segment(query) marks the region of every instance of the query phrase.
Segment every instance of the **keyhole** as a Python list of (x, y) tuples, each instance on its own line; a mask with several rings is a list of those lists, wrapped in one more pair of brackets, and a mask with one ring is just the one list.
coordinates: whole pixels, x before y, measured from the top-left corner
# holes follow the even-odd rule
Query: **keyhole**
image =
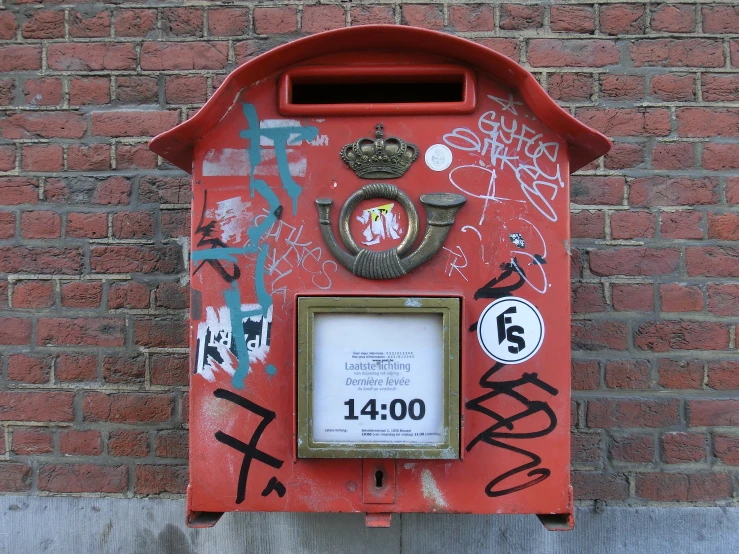
[(381, 488), (383, 485), (383, 479), (384, 475), (382, 471), (381, 470), (377, 470), (375, 474), (375, 484), (377, 488)]

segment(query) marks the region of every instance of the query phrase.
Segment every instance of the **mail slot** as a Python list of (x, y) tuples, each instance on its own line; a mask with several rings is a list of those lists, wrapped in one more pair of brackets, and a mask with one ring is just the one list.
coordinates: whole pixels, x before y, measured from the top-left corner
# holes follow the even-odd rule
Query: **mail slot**
[(527, 71), (505, 57), (467, 40), (430, 31), (398, 26), (368, 26), (320, 33), (277, 48), (235, 69), (195, 117), (150, 141), (151, 150), (192, 175), (193, 196), (190, 253), (191, 318), (190, 477), (187, 498), (189, 526), (213, 526), (225, 511), (359, 512), (370, 526), (389, 526), (392, 513), (415, 512), (536, 514), (549, 529), (572, 528), (573, 501), (570, 480), (570, 325), (569, 174), (608, 151), (610, 142), (560, 109)]

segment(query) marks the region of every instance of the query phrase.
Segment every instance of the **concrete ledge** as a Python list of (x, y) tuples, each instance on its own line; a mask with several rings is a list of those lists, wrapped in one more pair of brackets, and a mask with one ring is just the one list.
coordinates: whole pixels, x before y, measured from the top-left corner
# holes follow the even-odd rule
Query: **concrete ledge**
[(576, 553), (661, 554), (687, 553), (736, 554), (739, 542), (739, 508), (607, 507), (600, 514), (589, 508), (577, 509), (575, 531), (555, 533), (546, 531), (534, 516), (486, 516), (409, 514), (394, 517), (390, 529), (367, 529), (362, 514), (228, 514), (212, 529), (187, 529), (184, 524), (185, 502), (176, 500), (1, 496), (0, 501), (0, 551), (21, 554), (82, 552), (92, 554), (205, 554), (213, 552), (285, 553), (342, 552), (381, 554), (394, 552), (413, 553), (472, 553), (483, 552), (572, 554)]

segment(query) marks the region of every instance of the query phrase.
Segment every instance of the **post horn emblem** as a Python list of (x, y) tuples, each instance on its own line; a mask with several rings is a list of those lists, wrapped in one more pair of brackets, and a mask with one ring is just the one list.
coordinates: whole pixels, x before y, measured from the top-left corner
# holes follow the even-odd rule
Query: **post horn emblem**
[[(322, 197), (316, 200), (322, 235), (327, 247), (338, 261), (355, 275), (369, 279), (391, 279), (401, 277), (430, 259), (441, 247), (459, 210), (467, 199), (462, 195), (450, 193), (433, 193), (421, 195), (420, 200), (427, 212), (427, 226), (424, 237), (414, 252), (408, 253), (416, 239), (419, 228), (419, 221), (417, 212), (409, 197), (394, 185), (383, 183), (373, 183), (362, 187), (351, 195), (344, 204), (339, 215), (339, 230), (342, 241), (348, 252), (342, 249), (338, 244), (331, 229), (330, 211), (333, 201)], [(352, 212), (361, 201), (375, 198), (380, 198), (398, 201), (405, 209), (408, 219), (408, 230), (406, 236), (397, 247), (381, 251), (373, 251), (359, 247), (351, 235), (349, 225)]]
[(418, 147), (399, 138), (395, 137), (384, 138), (383, 125), (379, 122), (376, 126), (375, 138), (362, 138), (343, 147), (340, 154), (345, 163), (361, 178), (370, 179), (388, 179), (397, 178), (403, 175), (417, 158), (419, 153)]

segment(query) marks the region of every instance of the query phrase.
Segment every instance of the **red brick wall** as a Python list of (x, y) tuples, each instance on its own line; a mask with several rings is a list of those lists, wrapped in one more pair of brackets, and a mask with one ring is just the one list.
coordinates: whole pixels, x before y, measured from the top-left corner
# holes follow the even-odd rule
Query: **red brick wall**
[(4, 0), (0, 17), (0, 243), (0, 491), (41, 493), (180, 494), (187, 484), (187, 287), (184, 255), (188, 250), (190, 178), (147, 151), (146, 140), (190, 116), (235, 66), (274, 46), (309, 33), (364, 23), (391, 23), (421, 26), (466, 36), (515, 59), (534, 72), (552, 96), (579, 119), (614, 138), (613, 151), (572, 178), (573, 284), (573, 462), (576, 497), (614, 502), (733, 502), (739, 489), (739, 357), (734, 353), (739, 309), (739, 21), (739, 8), (728, 2), (603, 2), (447, 3), (349, 2), (320, 4), (276, 2), (110, 2)]

